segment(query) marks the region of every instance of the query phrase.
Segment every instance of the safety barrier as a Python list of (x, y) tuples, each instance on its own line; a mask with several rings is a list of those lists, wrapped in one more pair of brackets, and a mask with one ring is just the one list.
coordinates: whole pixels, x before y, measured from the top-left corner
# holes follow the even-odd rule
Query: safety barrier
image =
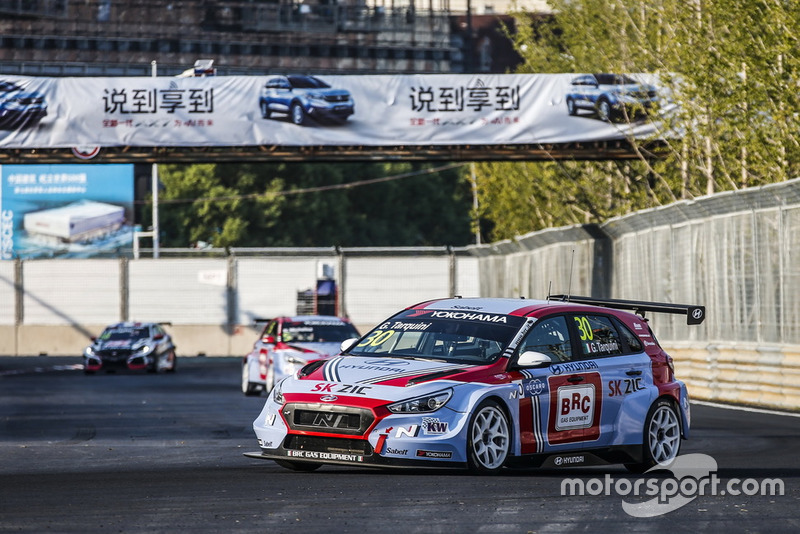
[(402, 307), (428, 299), (450, 295), (543, 298), (550, 292), (705, 305), (708, 319), (700, 326), (688, 326), (679, 317), (650, 316), (655, 330), (676, 361), (680, 377), (687, 381), (695, 398), (800, 410), (800, 179), (792, 181), (686, 201), (613, 219), (603, 224), (552, 229), (482, 246), (366, 249), (235, 249), (228, 251), (165, 250), (160, 259), (39, 260), (0, 262), (0, 354), (79, 354), (89, 338), (107, 323), (125, 319), (169, 322), (182, 354), (239, 355), (249, 350), (257, 334), (252, 322), (259, 317), (295, 314), (299, 293), (314, 289), (319, 279), (330, 278), (336, 282), (338, 311), (365, 330)]

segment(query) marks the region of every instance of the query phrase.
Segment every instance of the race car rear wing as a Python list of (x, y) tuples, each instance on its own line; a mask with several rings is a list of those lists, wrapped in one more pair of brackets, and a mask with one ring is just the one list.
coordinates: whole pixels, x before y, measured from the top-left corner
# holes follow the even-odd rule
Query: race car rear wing
[(565, 295), (550, 295), (547, 300), (557, 300), (574, 303), (592, 305), (610, 308), (632, 310), (643, 318), (646, 312), (653, 312), (679, 314), (687, 316), (687, 325), (694, 325), (701, 324), (705, 318), (705, 306), (628, 300), (614, 299), (605, 299), (581, 296)]

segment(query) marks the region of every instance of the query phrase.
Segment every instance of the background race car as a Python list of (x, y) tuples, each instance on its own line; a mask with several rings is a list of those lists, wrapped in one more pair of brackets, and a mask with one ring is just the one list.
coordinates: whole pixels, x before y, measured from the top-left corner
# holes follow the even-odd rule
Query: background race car
[(107, 326), (100, 336), (91, 338), (93, 343), (85, 349), (83, 356), (85, 374), (92, 374), (100, 370), (112, 371), (121, 369), (138, 370), (146, 370), (150, 372), (162, 371), (175, 372), (177, 364), (176, 348), (171, 337), (160, 323), (123, 322)]
[(246, 395), (260, 395), (262, 391), (270, 392), (275, 383), (292, 374), (310, 361), (327, 358), (338, 353), (342, 342), (348, 339), (354, 339), (360, 336), (357, 330), (347, 319), (334, 316), (316, 315), (304, 315), (291, 317), (278, 317), (267, 321), (261, 335), (255, 343), (251, 352), (244, 357), (242, 364), (242, 392)]
[(291, 376), (277, 383), (253, 425), (261, 451), (246, 456), (273, 460), (292, 470), (313, 470), (325, 463), (352, 465), (467, 467), (476, 472), (493, 473), (506, 466), (527, 465), (552, 467), (622, 463), (634, 472), (672, 461), (689, 432), (689, 404), (686, 386), (675, 378), (671, 357), (662, 350), (644, 317), (618, 308), (686, 314), (691, 325), (703, 321), (704, 307), (580, 297), (554, 297), (546, 301), (514, 299), (456, 298), (424, 302), (393, 315), (358, 341), (343, 343), (341, 355), (310, 363)]

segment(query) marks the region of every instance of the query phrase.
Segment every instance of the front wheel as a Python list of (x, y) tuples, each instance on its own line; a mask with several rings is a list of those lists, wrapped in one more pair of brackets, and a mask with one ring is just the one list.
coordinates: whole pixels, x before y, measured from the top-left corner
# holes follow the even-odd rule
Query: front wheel
[(292, 122), (296, 125), (302, 125), (305, 121), (305, 112), (301, 104), (296, 102), (291, 105), (290, 112)]
[(314, 471), (320, 468), (323, 464), (311, 462), (301, 462), (282, 460), (274, 460), (276, 464), (282, 467), (293, 471), (308, 472)]
[(601, 120), (609, 122), (613, 120), (613, 110), (611, 105), (609, 101), (603, 98), (597, 103), (597, 113)]
[(242, 366), (242, 370), (241, 387), (243, 393), (247, 396), (256, 396), (260, 395), (261, 391), (257, 384), (250, 382), (249, 377), (249, 364), (245, 362)]
[(575, 116), (577, 113), (577, 108), (575, 103), (573, 99), (569, 98), (566, 102), (569, 116)]
[(658, 464), (665, 465), (669, 464), (678, 456), (681, 442), (681, 426), (680, 419), (673, 403), (666, 399), (660, 399), (651, 407), (646, 418), (643, 435), (643, 462), (634, 464), (626, 464), (626, 468), (631, 472), (642, 473)]
[(505, 413), (495, 401), (485, 401), (476, 409), (471, 418), (468, 429), (467, 448), (468, 467), (476, 473), (487, 474), (495, 473), (502, 468), (510, 450), (511, 441), (508, 420)]
[(170, 364), (166, 371), (169, 373), (173, 373), (176, 371), (177, 367), (177, 355), (176, 355), (174, 350), (171, 350), (168, 357), (168, 361)]

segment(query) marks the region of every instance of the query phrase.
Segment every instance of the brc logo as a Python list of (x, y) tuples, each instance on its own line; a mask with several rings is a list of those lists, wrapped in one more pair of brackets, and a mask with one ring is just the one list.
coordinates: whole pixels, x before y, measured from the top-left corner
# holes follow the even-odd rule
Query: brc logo
[(587, 414), (591, 408), (591, 403), (592, 399), (588, 396), (584, 396), (577, 392), (575, 392), (570, 395), (572, 396), (561, 399), (561, 415), (567, 415), (573, 411), (580, 411)]
[(555, 429), (559, 431), (592, 427), (593, 422), (595, 398), (595, 389), (593, 384), (585, 384), (587, 385), (565, 386), (560, 387), (557, 392), (558, 412)]

